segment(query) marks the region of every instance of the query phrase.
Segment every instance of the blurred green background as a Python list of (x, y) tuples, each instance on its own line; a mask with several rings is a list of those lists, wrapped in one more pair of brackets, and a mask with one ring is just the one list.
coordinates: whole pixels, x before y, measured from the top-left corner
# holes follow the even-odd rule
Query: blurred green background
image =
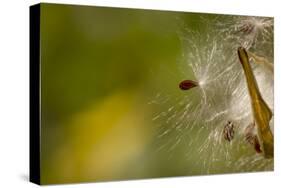
[[(178, 83), (185, 78), (194, 78), (190, 69), (181, 70), (182, 48), (179, 36), (183, 26), (207, 32), (204, 28), (204, 24), (200, 23), (200, 14), (114, 8), (46, 4), (42, 4), (41, 9), (41, 78), (42, 84), (41, 97), (42, 101), (41, 154), (41, 175), (43, 184), (80, 182), (87, 181), (101, 181), (189, 175), (205, 174), (202, 164), (198, 166), (197, 155), (186, 157), (186, 148), (184, 143), (180, 143), (174, 150), (159, 150), (159, 148), (173, 138), (159, 139), (159, 130), (161, 126), (161, 121), (153, 121), (154, 116), (173, 105), (173, 100), (166, 102), (159, 100), (160, 105), (150, 105), (156, 96), (163, 93), (173, 97), (181, 97), (186, 94), (178, 89)], [(172, 133), (170, 137), (175, 137), (179, 135)], [(205, 15), (206, 20), (213, 15)], [(203, 135), (208, 135), (207, 131)]]

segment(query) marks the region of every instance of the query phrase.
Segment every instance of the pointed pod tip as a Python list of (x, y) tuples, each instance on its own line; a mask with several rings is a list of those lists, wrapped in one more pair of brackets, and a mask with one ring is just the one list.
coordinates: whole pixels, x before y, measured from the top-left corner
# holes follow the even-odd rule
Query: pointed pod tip
[(238, 51), (242, 51), (246, 49), (241, 46), (239, 46), (238, 49)]
[(240, 46), (237, 51), (238, 51), (238, 56), (241, 64), (245, 63), (246, 61), (250, 61), (248, 59), (248, 55), (246, 49)]

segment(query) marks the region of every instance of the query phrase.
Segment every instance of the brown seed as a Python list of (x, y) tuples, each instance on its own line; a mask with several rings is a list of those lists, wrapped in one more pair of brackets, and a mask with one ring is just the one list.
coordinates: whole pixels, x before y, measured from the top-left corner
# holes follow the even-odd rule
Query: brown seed
[(255, 150), (257, 153), (261, 153), (262, 151), (260, 147), (260, 145), (257, 135), (255, 135), (254, 140), (254, 146)]
[(190, 80), (185, 80), (181, 82), (180, 81), (179, 88), (182, 90), (188, 90), (194, 87), (197, 87), (198, 86), (198, 82)]
[(250, 23), (248, 23), (244, 24), (244, 25), (240, 27), (239, 31), (244, 33), (245, 34), (250, 34), (254, 29), (254, 25)]
[(223, 133), (224, 139), (230, 142), (234, 137), (234, 123), (232, 121), (228, 121), (226, 125), (224, 126)]
[(258, 138), (258, 136), (253, 133), (254, 127), (255, 127), (255, 123), (254, 122), (250, 124), (249, 124), (245, 130), (245, 138), (248, 143), (252, 145), (257, 153), (261, 153), (262, 152), (260, 144)]

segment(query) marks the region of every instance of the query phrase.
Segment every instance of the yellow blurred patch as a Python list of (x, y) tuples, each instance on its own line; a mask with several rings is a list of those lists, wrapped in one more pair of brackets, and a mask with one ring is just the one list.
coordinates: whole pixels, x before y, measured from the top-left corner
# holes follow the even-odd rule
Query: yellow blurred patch
[(53, 164), (56, 165), (57, 172), (55, 181), (66, 182), (102, 180), (108, 180), (116, 178), (122, 178), (122, 172), (128, 168), (128, 161), (134, 161), (142, 153), (149, 138), (149, 127), (145, 120), (145, 115), (147, 111), (138, 99), (138, 94), (130, 92), (117, 92), (105, 98), (97, 104), (92, 105), (86, 110), (74, 116), (69, 122), (67, 126), (69, 127), (68, 131), (69, 138), (65, 142), (64, 148), (54, 156)]

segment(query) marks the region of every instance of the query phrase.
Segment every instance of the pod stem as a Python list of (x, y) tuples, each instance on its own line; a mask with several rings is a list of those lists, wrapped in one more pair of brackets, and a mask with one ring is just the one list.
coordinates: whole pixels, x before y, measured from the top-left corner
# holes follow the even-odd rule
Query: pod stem
[(260, 140), (262, 144), (262, 148), (265, 158), (272, 158), (273, 156), (274, 150), (273, 135), (270, 129), (269, 123), (272, 117), (272, 113), (270, 109), (262, 97), (259, 90), (256, 80), (249, 62), (249, 60), (247, 52), (244, 48), (240, 47), (238, 49), (238, 54), (240, 62), (242, 65), (246, 79), (248, 89), (251, 101), (252, 109), (254, 118), (257, 125), (258, 135)]

